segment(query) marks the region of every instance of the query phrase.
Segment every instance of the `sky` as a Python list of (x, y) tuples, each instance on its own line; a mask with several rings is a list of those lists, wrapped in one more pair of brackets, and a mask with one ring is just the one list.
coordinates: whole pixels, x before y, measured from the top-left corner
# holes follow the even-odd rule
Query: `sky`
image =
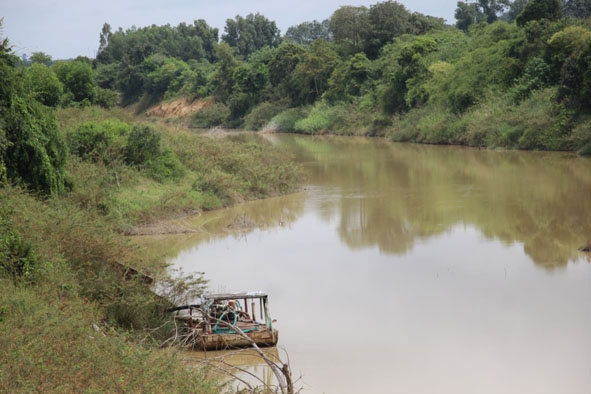
[[(95, 57), (98, 46), (100, 32), (105, 21), (111, 25), (112, 30), (116, 30), (120, 27), (125, 30), (133, 26), (139, 27), (168, 24), (175, 26), (182, 22), (192, 24), (194, 20), (203, 19), (211, 26), (219, 28), (219, 37), (224, 33), (225, 20), (258, 12), (270, 20), (275, 22), (283, 35), (289, 27), (307, 21), (328, 19), (335, 10), (344, 5), (368, 7), (381, 1), (375, 0), (199, 0), (0, 0), (0, 18), (4, 18), (0, 34), (2, 38), (8, 38), (15, 52), (19, 55), (41, 52), (51, 55), (54, 60), (73, 58), (80, 56)], [(410, 11), (443, 18), (449, 23), (454, 23), (453, 15), (458, 0), (397, 0)]]

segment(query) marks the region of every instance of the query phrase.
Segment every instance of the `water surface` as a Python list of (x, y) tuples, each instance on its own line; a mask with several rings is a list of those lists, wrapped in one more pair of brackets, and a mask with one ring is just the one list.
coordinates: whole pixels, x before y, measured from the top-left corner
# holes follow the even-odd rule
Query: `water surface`
[(305, 190), (294, 195), (250, 203), (226, 210), (208, 213), (183, 224), (195, 233), (163, 237), (142, 238), (142, 242), (166, 256), (172, 265), (188, 271), (204, 271), (213, 291), (265, 291), (270, 294), (271, 310), (280, 331), (280, 346), (288, 352), (295, 376), (302, 376), (304, 392), (315, 393), (587, 393), (591, 392), (591, 256), (577, 250), (591, 238), (591, 161), (563, 153), (507, 152), (391, 143), (373, 139), (272, 136), (276, 143), (285, 146), (304, 167), (307, 175)]

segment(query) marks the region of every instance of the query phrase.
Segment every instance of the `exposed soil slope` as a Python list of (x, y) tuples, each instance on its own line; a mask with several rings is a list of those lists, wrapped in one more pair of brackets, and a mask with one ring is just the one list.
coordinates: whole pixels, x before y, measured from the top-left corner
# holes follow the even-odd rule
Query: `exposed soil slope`
[(164, 119), (189, 117), (205, 107), (213, 104), (213, 100), (193, 99), (187, 97), (183, 97), (170, 102), (162, 102), (152, 107), (146, 111), (146, 115), (149, 116), (159, 117)]

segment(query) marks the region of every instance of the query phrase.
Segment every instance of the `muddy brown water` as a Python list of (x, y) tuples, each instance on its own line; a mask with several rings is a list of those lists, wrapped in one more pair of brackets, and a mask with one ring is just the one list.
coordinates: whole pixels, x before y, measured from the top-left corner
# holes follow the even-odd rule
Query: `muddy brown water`
[(374, 139), (273, 136), (268, 137), (292, 152), (308, 174), (304, 191), (293, 195), (245, 204), (231, 209), (208, 213), (178, 224), (194, 233), (156, 237), (140, 237), (140, 242), (162, 254), (174, 267), (205, 272), (213, 291), (264, 291), (270, 294), (271, 311), (280, 332), (279, 349), (288, 352), (293, 371), (307, 393), (591, 393), (591, 255), (577, 250), (591, 240), (591, 160), (564, 153), (495, 151), (392, 143)]

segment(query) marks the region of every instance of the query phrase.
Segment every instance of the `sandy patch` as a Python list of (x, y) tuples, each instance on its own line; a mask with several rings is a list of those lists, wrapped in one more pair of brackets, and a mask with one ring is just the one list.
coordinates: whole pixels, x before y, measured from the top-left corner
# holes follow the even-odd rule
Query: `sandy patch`
[(154, 106), (146, 111), (146, 115), (163, 118), (178, 118), (189, 117), (204, 108), (213, 104), (213, 100), (193, 99), (185, 97), (168, 102), (162, 102)]

